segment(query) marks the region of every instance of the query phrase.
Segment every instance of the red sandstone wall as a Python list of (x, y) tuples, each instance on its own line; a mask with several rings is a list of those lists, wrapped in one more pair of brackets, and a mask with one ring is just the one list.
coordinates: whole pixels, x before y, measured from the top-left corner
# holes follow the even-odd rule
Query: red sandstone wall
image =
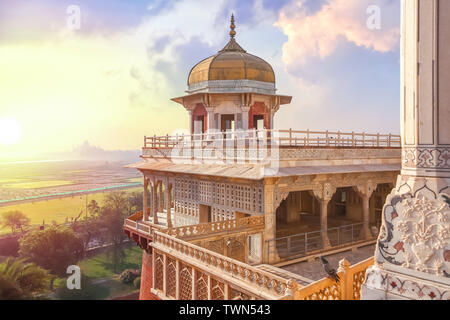
[(253, 116), (256, 115), (263, 115), (264, 117), (264, 127), (268, 129), (269, 127), (270, 129), (270, 112), (268, 108), (266, 107), (264, 103), (260, 102), (255, 102), (251, 108), (250, 107), (249, 116), (249, 129), (254, 128), (255, 124), (253, 122)]
[(151, 293), (152, 281), (152, 255), (147, 253), (143, 251), (142, 261), (141, 282), (139, 300), (159, 300), (156, 296)]

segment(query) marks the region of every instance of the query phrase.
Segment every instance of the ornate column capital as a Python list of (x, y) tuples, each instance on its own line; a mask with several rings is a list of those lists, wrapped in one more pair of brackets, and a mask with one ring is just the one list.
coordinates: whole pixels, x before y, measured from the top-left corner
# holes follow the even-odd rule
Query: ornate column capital
[(336, 191), (336, 186), (328, 182), (324, 183), (322, 183), (314, 185), (312, 191), (314, 195), (318, 200), (325, 201), (330, 201)]
[(289, 194), (289, 191), (281, 191), (277, 188), (275, 188), (274, 196), (273, 211), (274, 209), (274, 213), (279, 206), (280, 206), (281, 202), (287, 198)]
[(353, 187), (353, 188), (360, 196), (370, 198), (373, 193), (376, 189), (378, 184), (373, 182), (370, 180), (368, 181), (366, 181), (360, 182), (354, 186)]

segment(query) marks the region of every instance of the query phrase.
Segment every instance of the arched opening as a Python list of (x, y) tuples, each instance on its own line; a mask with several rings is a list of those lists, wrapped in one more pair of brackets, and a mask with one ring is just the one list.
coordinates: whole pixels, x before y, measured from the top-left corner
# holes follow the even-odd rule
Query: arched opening
[[(250, 107), (249, 116), (249, 129), (269, 129), (270, 127), (270, 112), (263, 102), (255, 102), (251, 108)], [(263, 126), (263, 128), (260, 127)]]
[(205, 108), (202, 104), (198, 104), (195, 108), (192, 113), (192, 126), (193, 134), (197, 134), (204, 133), (207, 131), (207, 112)]

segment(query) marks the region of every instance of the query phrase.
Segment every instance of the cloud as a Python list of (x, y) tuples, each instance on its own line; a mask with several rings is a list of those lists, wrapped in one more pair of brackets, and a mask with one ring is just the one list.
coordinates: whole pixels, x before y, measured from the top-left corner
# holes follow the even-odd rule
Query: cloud
[[(323, 59), (333, 54), (343, 38), (360, 47), (384, 53), (395, 50), (398, 46), (400, 34), (398, 25), (399, 13), (398, 3), (390, 0), (328, 0), (320, 9), (311, 14), (308, 11), (305, 0), (301, 0), (284, 7), (280, 12), (278, 20), (275, 24), (289, 38), (283, 47), (283, 61), (289, 65), (303, 65), (313, 58), (319, 58)], [(381, 10), (381, 30), (372, 30), (367, 27), (367, 21), (370, 16), (367, 12), (367, 8), (372, 5), (377, 5)]]

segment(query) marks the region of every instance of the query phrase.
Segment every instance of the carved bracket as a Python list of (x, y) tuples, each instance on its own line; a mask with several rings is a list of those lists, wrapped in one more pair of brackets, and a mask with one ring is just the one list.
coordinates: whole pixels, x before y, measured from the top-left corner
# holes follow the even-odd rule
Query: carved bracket
[(319, 200), (326, 201), (330, 201), (332, 198), (337, 189), (335, 185), (330, 183), (320, 183), (322, 184), (317, 184), (313, 186), (313, 193), (315, 197)]

